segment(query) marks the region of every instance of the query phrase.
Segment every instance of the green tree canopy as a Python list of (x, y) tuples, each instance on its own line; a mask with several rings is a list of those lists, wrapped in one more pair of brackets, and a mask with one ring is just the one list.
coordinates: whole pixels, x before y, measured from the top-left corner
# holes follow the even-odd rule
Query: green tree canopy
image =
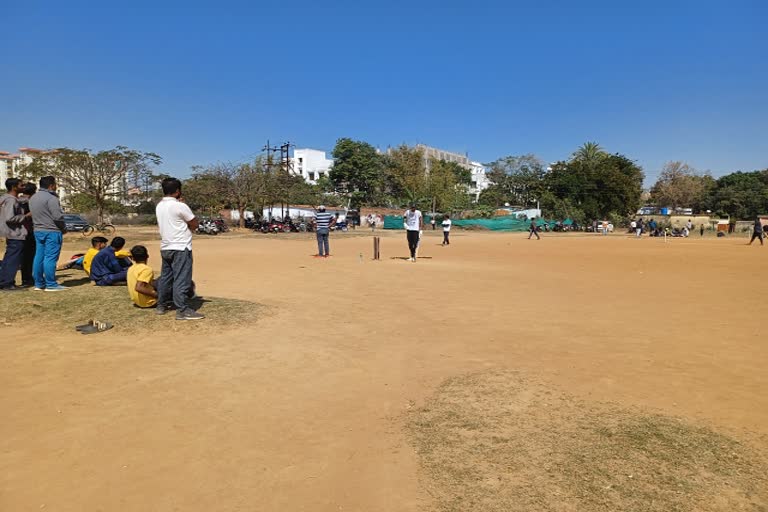
[(332, 153), (334, 164), (329, 174), (329, 178), (338, 192), (348, 195), (352, 200), (354, 206), (358, 207), (362, 204), (371, 204), (380, 196), (382, 187), (384, 182), (382, 157), (373, 146), (365, 142), (353, 140), (349, 138), (339, 138)]

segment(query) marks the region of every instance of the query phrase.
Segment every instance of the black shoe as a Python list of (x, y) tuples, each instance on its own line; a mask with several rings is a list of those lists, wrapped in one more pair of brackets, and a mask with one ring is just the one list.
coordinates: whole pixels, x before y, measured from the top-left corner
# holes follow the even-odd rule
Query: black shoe
[(200, 320), (205, 318), (205, 316), (191, 309), (186, 309), (182, 311), (176, 313), (176, 320)]
[(168, 307), (164, 305), (158, 304), (156, 307), (156, 312), (155, 310), (156, 315), (165, 315), (169, 309)]
[(14, 285), (10, 285), (10, 286), (0, 288), (0, 291), (5, 292), (13, 292), (20, 291), (23, 289)]

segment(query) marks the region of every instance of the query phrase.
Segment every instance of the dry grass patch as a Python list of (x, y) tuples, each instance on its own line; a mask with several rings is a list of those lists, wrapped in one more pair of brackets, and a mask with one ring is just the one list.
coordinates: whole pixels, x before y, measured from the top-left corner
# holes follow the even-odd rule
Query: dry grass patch
[(74, 332), (74, 327), (93, 318), (112, 323), (119, 332), (133, 333), (150, 331), (191, 332), (210, 330), (221, 330), (248, 322), (254, 322), (265, 309), (261, 305), (246, 301), (213, 297), (205, 297), (194, 306), (206, 316), (205, 320), (197, 322), (177, 322), (173, 311), (163, 316), (156, 315), (154, 309), (145, 310), (133, 307), (125, 286), (111, 287), (96, 287), (90, 284), (81, 272), (59, 272), (60, 282), (71, 287), (68, 291), (56, 293), (37, 292), (30, 290), (6, 294), (0, 302), (0, 325), (15, 326), (44, 325), (49, 328)]
[(768, 511), (768, 466), (764, 453), (704, 426), (693, 425), (680, 419), (604, 404), (586, 403), (513, 372), (494, 371), (448, 379), (424, 406), (410, 412), (407, 421), (408, 434), (420, 457), (426, 484), (440, 511), (606, 511)]

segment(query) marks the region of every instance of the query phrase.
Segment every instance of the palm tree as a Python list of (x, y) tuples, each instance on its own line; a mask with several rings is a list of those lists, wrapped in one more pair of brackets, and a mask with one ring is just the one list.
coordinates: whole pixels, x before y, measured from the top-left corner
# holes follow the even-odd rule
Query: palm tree
[(597, 142), (586, 142), (573, 153), (573, 159), (582, 161), (586, 163), (594, 163), (600, 160), (606, 154)]

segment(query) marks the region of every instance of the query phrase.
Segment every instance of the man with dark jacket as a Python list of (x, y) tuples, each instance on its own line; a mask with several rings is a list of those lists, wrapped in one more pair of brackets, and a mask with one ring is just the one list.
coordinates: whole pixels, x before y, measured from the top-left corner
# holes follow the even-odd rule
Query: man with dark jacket
[(752, 237), (748, 245), (751, 245), (755, 239), (759, 239), (761, 245), (765, 244), (763, 243), (763, 228), (762, 223), (759, 217), (757, 217), (754, 224)]
[(56, 181), (53, 176), (46, 176), (40, 179), (40, 189), (29, 201), (30, 212), (32, 216), (36, 246), (36, 252), (33, 265), (33, 274), (36, 291), (44, 290), (51, 292), (64, 291), (69, 289), (57, 283), (55, 274), (57, 262), (61, 251), (65, 226), (62, 209), (56, 192), (57, 188)]
[(91, 263), (90, 276), (91, 280), (98, 286), (104, 286), (125, 285), (127, 280), (127, 266), (122, 265), (116, 255), (116, 251), (120, 251), (125, 246), (125, 239), (121, 237), (114, 237), (109, 247), (102, 248), (96, 255)]
[(21, 180), (14, 178), (8, 178), (5, 183), (7, 193), (0, 197), (0, 234), (6, 238), (6, 249), (0, 274), (0, 291), (14, 291), (18, 289), (15, 283), (16, 274), (19, 268), (27, 232), (24, 226), (25, 215), (18, 200), (18, 196), (21, 192), (23, 187)]
[[(27, 233), (22, 256), (21, 269), (22, 287), (30, 287), (34, 286), (33, 269), (33, 265), (36, 249), (36, 243), (34, 235), (33, 223), (31, 215), (25, 215), (24, 227), (27, 229)], [(37, 185), (31, 182), (24, 184), (23, 197), (18, 199), (25, 214), (30, 214), (29, 204), (29, 200), (37, 192)]]

